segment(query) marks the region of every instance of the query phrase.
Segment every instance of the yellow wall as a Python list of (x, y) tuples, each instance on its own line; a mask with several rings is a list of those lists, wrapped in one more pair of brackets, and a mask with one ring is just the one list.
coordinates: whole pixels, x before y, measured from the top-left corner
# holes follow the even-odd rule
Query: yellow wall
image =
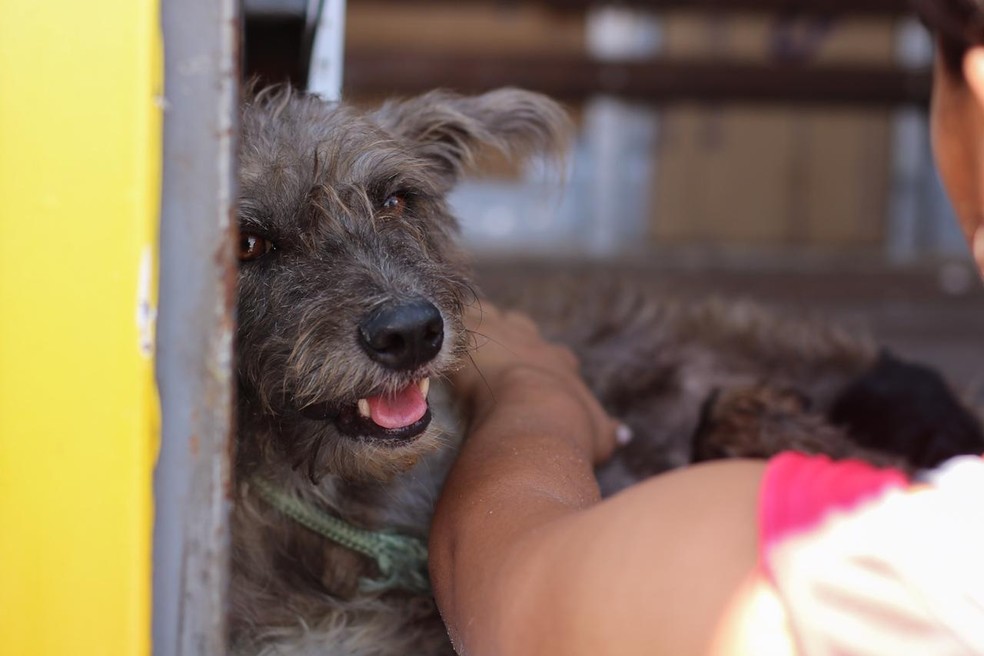
[(0, 655), (147, 654), (150, 650), (151, 477), (159, 424), (152, 368), (152, 321), (156, 303), (156, 240), (159, 197), (162, 68), (157, 0), (54, 1), (0, 0)]

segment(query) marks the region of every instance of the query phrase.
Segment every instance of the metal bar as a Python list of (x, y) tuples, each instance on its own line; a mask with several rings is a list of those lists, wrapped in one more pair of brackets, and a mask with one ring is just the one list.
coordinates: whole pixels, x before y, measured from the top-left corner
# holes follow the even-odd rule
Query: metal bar
[(317, 94), (330, 101), (339, 101), (341, 96), (344, 59), (344, 40), (346, 0), (310, 0), (307, 21), (310, 32), (311, 46), (307, 90)]
[(685, 101), (704, 102), (770, 102), (886, 106), (902, 104), (926, 105), (929, 98), (931, 79), (929, 71), (917, 71), (891, 66), (825, 66), (665, 60), (613, 62), (596, 60), (583, 56), (494, 56), (458, 55), (454, 57), (422, 53), (348, 52), (346, 60), (346, 92), (358, 94), (412, 94), (439, 86), (465, 92), (478, 92), (501, 86), (512, 85), (539, 91), (570, 101), (580, 101), (598, 94), (605, 94), (642, 102), (669, 103)]
[(162, 399), (163, 437), (155, 484), (157, 508), (154, 563), (154, 651), (157, 656), (215, 655), (225, 653), (225, 620), (229, 538), (228, 515), (231, 493), (231, 448), (232, 442), (234, 305), (236, 270), (233, 249), (236, 226), (234, 222), (240, 31), (237, 0), (168, 0), (163, 6), (166, 65), (161, 287), (158, 376)]

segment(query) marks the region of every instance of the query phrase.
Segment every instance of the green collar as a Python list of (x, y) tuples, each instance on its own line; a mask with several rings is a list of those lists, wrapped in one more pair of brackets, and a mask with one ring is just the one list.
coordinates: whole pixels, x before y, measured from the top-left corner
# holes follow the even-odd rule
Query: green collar
[(379, 579), (361, 579), (360, 589), (365, 592), (386, 592), (394, 590), (404, 590), (419, 594), (431, 594), (427, 570), (428, 547), (421, 539), (389, 532), (374, 532), (356, 527), (314, 506), (295, 496), (277, 488), (264, 479), (254, 477), (250, 482), (267, 502), (282, 513), (305, 527), (342, 546), (373, 559), (376, 563), (381, 575)]

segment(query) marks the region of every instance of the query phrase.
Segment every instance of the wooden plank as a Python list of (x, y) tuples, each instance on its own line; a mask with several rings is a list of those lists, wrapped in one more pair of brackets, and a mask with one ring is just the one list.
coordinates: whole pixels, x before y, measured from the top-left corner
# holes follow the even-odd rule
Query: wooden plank
[(414, 52), (349, 51), (346, 58), (346, 91), (351, 94), (382, 95), (407, 95), (438, 87), (473, 93), (509, 85), (535, 90), (569, 101), (580, 101), (601, 93), (641, 102), (668, 103), (684, 101), (707, 102), (767, 102), (868, 105), (928, 104), (931, 81), (930, 72), (889, 66), (860, 66), (836, 65), (819, 66), (671, 60), (608, 62), (575, 55), (509, 56), (488, 57), (473, 55), (455, 56)]
[[(676, 9), (709, 10), (735, 12), (760, 11), (793, 14), (836, 15), (846, 14), (891, 16), (904, 15), (911, 11), (907, 3), (899, 0), (619, 0), (618, 4), (622, 6), (655, 10)], [(486, 4), (502, 7), (538, 5), (561, 10), (582, 10), (590, 7), (612, 5), (611, 0), (415, 0), (416, 5), (439, 4)], [(361, 0), (350, 0), (351, 5), (359, 5)]]

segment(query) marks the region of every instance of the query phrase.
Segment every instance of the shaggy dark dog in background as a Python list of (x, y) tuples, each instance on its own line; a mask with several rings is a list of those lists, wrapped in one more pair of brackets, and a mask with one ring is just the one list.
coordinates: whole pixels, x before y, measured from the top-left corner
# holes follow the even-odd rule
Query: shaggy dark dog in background
[[(441, 379), (463, 363), (474, 338), (461, 325), (462, 308), (477, 300), (446, 196), (478, 148), (493, 147), (514, 156), (563, 151), (568, 133), (567, 118), (555, 103), (537, 94), (507, 89), (472, 98), (437, 92), (366, 112), (284, 90), (259, 92), (245, 106), (242, 116), (238, 359), (239, 371), (237, 490), (233, 516), (231, 640), (235, 653), (417, 656), (452, 652), (423, 580), (425, 555), (417, 549), (426, 536), (434, 501), (464, 430)], [(753, 305), (721, 302), (675, 303), (616, 287), (579, 287), (515, 300), (542, 321), (546, 333), (571, 345), (582, 359), (585, 376), (611, 412), (633, 427), (636, 438), (598, 473), (606, 494), (651, 474), (703, 459), (738, 456), (762, 457), (790, 448), (922, 467), (959, 453), (984, 451), (979, 427), (934, 374), (879, 355), (869, 343), (827, 326), (776, 317)], [(395, 543), (395, 551), (379, 557), (376, 547)]]

